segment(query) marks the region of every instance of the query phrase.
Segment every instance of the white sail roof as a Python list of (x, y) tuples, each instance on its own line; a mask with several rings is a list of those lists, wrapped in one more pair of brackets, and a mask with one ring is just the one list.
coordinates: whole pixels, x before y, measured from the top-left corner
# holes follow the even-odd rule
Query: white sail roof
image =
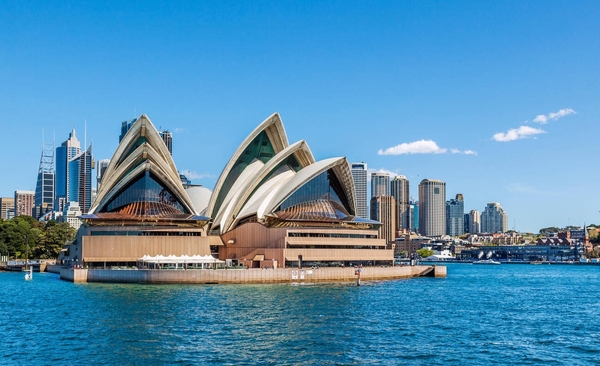
[(115, 195), (145, 171), (152, 172), (161, 182), (166, 187), (171, 191), (186, 210), (193, 215), (197, 213), (181, 182), (174, 162), (167, 148), (155, 127), (146, 115), (142, 114), (131, 127), (118, 146), (104, 174), (103, 181), (99, 191), (89, 213), (94, 213), (104, 207)]

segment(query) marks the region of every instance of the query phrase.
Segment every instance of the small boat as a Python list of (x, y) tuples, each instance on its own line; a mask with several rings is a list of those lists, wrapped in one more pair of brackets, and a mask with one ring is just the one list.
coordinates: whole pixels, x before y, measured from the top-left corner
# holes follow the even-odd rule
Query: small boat
[(483, 260), (473, 261), (472, 264), (478, 264), (495, 265), (500, 265), (501, 263), (502, 262), (491, 260), (493, 259), (487, 259)]

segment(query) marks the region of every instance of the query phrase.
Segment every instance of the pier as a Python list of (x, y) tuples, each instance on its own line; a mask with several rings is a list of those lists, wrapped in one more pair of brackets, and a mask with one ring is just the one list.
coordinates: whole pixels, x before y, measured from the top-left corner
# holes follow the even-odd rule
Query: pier
[[(253, 269), (160, 270), (116, 269), (78, 269), (53, 266), (49, 270), (55, 273), (59, 271), (61, 279), (77, 283), (86, 282), (125, 283), (170, 284), (247, 284), (270, 283), (307, 283), (330, 282), (355, 282), (357, 278), (354, 267), (320, 268), (303, 268)], [(361, 281), (402, 279), (418, 277), (432, 277), (439, 278), (446, 277), (446, 266), (397, 266), (395, 267), (362, 267)]]

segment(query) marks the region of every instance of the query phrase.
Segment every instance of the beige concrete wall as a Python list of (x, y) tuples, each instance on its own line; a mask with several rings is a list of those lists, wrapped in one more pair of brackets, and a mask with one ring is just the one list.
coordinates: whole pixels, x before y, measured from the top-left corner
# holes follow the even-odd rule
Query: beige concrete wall
[(60, 279), (72, 282), (88, 282), (88, 269), (81, 269), (65, 268), (61, 268), (60, 273)]
[(45, 271), (51, 273), (60, 274), (60, 272), (63, 267), (63, 265), (49, 264), (48, 266), (47, 264)]
[[(334, 282), (356, 282), (355, 268), (343, 268), (300, 269), (290, 268), (237, 270), (87, 270), (87, 282), (141, 283), (212, 284), (271, 283)], [(408, 266), (404, 267), (362, 267), (361, 281), (376, 280), (387, 280), (416, 277), (432, 267), (426, 266)], [(435, 271), (443, 269), (440, 273), (445, 274), (445, 267), (435, 266)], [(295, 272), (296, 279), (292, 278)]]
[(338, 261), (370, 261), (374, 260), (381, 261), (389, 261), (390, 265), (393, 258), (393, 250), (381, 249), (284, 249), (284, 256), (292, 261), (297, 260), (298, 256), (302, 255), (303, 261), (315, 261), (319, 260)]
[[(264, 255), (264, 259), (273, 259), (278, 261), (280, 267), (284, 267), (286, 259), (293, 261), (297, 260), (299, 254), (303, 254), (303, 261), (374, 261), (393, 261), (393, 250), (384, 249), (386, 245), (385, 239), (340, 238), (324, 237), (287, 237), (287, 232), (316, 234), (321, 233), (329, 235), (334, 234), (376, 235), (377, 230), (324, 229), (314, 228), (268, 228), (258, 223), (247, 223), (221, 236), (225, 246), (219, 248), (219, 259), (223, 260), (228, 259), (251, 260), (257, 255)], [(348, 246), (348, 249), (300, 249), (286, 248), (286, 242), (292, 243), (296, 245), (325, 245)], [(379, 247), (383, 249), (351, 249), (358, 245)]]
[(82, 254), (83, 260), (88, 262), (115, 261), (135, 261), (145, 255), (155, 256), (160, 254), (165, 256), (172, 255), (178, 256), (185, 255), (210, 255), (210, 247), (208, 237), (192, 236), (84, 236), (82, 239)]

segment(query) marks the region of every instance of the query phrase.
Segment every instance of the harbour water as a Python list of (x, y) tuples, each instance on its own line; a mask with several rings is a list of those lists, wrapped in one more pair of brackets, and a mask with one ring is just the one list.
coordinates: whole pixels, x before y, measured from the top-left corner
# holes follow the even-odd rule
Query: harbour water
[(329, 364), (334, 365), (361, 364), (469, 364), (473, 365), (504, 364), (598, 364), (600, 360), (600, 266), (526, 265), (476, 266), (466, 264), (450, 264), (447, 279), (421, 278), (390, 281), (363, 281), (359, 288), (352, 284), (279, 285), (167, 285), (75, 284), (62, 281), (55, 274), (35, 273), (33, 281), (24, 281), (22, 273), (0, 272), (0, 335), (0, 364), (36, 365), (89, 364), (274, 364)]

